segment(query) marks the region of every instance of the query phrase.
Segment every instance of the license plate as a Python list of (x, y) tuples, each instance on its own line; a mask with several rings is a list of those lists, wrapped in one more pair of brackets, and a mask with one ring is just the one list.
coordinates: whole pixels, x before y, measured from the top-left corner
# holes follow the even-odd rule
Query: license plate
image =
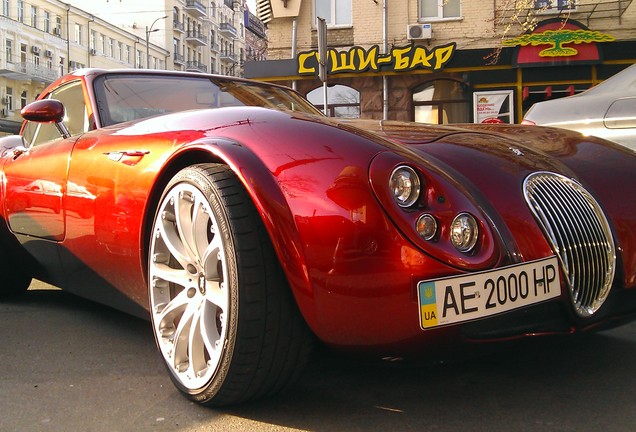
[(554, 256), (548, 258), (468, 275), (418, 282), (418, 294), (420, 310), (420, 326), (425, 329), (478, 319), (512, 310), (558, 297), (561, 293), (558, 259)]

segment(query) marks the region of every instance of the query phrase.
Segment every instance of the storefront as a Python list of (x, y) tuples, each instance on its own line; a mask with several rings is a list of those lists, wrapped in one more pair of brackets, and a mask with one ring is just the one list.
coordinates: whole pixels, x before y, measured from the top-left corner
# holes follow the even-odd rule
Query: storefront
[(385, 80), (388, 88), (388, 119), (434, 123), (486, 122), (520, 122), (524, 112), (535, 102), (576, 94), (592, 86), (636, 62), (636, 41), (616, 41), (611, 35), (591, 30), (575, 20), (564, 22), (553, 19), (540, 22), (533, 32), (507, 41), (503, 48), (463, 50), (453, 43), (440, 46), (425, 46), (411, 45), (393, 48), (387, 53), (382, 53), (378, 46), (367, 48), (355, 47), (345, 50), (329, 49), (326, 58), (326, 91), (319, 77), (318, 50), (299, 53), (295, 59), (245, 63), (245, 77), (293, 86), (322, 110), (327, 93), (327, 111), (333, 116), (383, 119), (384, 90)]

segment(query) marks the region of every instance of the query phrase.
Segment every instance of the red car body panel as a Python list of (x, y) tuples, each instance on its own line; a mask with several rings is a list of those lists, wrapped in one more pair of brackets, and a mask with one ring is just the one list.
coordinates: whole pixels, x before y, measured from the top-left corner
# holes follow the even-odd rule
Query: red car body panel
[[(421, 281), (495, 268), (555, 255), (523, 197), (522, 184), (530, 172), (553, 171), (576, 179), (597, 197), (615, 234), (619, 266), (615, 291), (636, 289), (636, 199), (635, 155), (618, 147), (592, 138), (542, 128), (493, 126), (438, 127), (375, 121), (343, 121), (255, 107), (187, 111), (103, 127), (96, 116), (95, 97), (88, 89), (85, 94), (95, 130), (34, 148), (30, 153), (16, 158), (5, 155), (1, 162), (5, 179), (0, 208), (9, 229), (42, 265), (40, 278), (87, 297), (123, 308), (123, 298), (113, 297), (111, 287), (143, 308), (148, 308), (147, 270), (149, 231), (163, 187), (177, 170), (195, 162), (220, 161), (230, 166), (243, 183), (260, 212), (303, 317), (320, 340), (335, 347), (379, 350), (383, 355), (426, 350), (428, 345), (462, 338), (461, 324), (425, 331), (420, 327), (417, 284)], [(460, 210), (478, 217), (481, 230), (480, 247), (474, 254), (459, 254), (447, 241), (425, 242), (412, 228), (418, 213), (401, 210), (391, 197), (386, 180), (392, 169), (404, 160), (419, 167), (424, 177), (427, 208), (445, 227)], [(39, 179), (50, 181), (60, 186), (62, 211), (55, 212), (51, 203), (20, 209), (12, 206), (24, 192), (24, 182)], [(573, 318), (569, 329), (597, 324), (610, 316), (587, 322)], [(567, 305), (569, 296), (564, 284), (560, 298), (551, 302)], [(66, 77), (65, 81), (81, 78), (89, 87), (94, 76)], [(573, 314), (563, 305), (565, 316)]]

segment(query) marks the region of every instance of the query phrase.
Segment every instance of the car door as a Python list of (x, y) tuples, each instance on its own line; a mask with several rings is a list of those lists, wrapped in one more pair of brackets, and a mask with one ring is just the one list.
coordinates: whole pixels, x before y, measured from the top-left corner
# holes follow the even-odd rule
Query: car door
[(26, 148), (14, 151), (14, 157), (8, 160), (4, 165), (5, 187), (5, 205), (9, 227), (15, 233), (57, 241), (63, 240), (65, 235), (65, 219), (63, 201), (65, 192), (70, 154), (76, 140), (88, 127), (88, 119), (82, 82), (78, 80), (64, 85), (51, 92), (46, 98), (58, 99), (64, 104), (66, 111), (64, 123), (71, 134), (70, 138), (64, 139), (53, 124), (27, 122), (23, 131), (26, 144)]

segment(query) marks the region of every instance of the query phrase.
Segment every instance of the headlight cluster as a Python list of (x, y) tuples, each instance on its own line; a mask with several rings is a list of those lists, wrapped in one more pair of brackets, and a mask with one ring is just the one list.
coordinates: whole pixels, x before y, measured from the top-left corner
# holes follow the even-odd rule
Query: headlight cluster
[[(424, 184), (414, 169), (405, 165), (400, 165), (392, 171), (389, 181), (389, 187), (393, 197), (398, 206), (405, 208), (414, 207), (423, 193)], [(463, 253), (469, 253), (476, 247), (479, 236), (479, 226), (477, 220), (469, 213), (463, 212), (456, 215), (447, 230), (451, 244), (459, 251)], [(431, 241), (437, 237), (440, 231), (440, 227), (437, 218), (429, 213), (423, 213), (416, 220), (415, 229), (421, 238), (427, 241)]]
[(390, 188), (393, 194), (394, 199), (399, 206), (404, 208), (412, 206), (419, 199), (421, 188), (421, 183), (418, 175), (413, 169), (407, 166), (398, 166), (392, 173), (390, 179)]

